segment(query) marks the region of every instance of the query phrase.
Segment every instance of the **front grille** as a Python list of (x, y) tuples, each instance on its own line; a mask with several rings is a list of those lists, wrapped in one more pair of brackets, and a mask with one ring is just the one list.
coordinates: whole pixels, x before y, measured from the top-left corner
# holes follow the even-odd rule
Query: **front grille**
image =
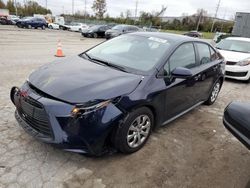
[(227, 61), (226, 64), (227, 65), (236, 65), (238, 63), (236, 62)]
[(228, 76), (239, 77), (245, 77), (246, 76), (248, 72), (234, 72), (226, 71), (226, 73), (224, 73)]
[(19, 105), (17, 105), (17, 110), (22, 119), (31, 127), (37, 131), (39, 133), (45, 136), (46, 137), (53, 138), (53, 134), (51, 128), (48, 117), (42, 104), (35, 100), (29, 97), (20, 97), (19, 100)]

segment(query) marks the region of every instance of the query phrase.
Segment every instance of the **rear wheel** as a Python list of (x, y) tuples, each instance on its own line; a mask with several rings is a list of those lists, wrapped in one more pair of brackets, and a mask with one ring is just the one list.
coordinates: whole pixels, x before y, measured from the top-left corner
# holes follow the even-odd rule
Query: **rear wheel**
[[(54, 28), (50, 25), (49, 24), (49, 29), (53, 29)], [(59, 28), (60, 28), (60, 27), (59, 26)]]
[(94, 33), (93, 36), (94, 38), (98, 38), (98, 37), (97, 33)]
[(116, 130), (114, 142), (115, 148), (124, 153), (132, 153), (137, 151), (143, 147), (147, 141), (151, 133), (152, 127), (153, 127), (154, 119), (152, 112), (148, 109), (148, 108), (144, 107), (131, 112), (127, 118), (125, 119), (123, 124)]
[(207, 105), (212, 105), (216, 100), (219, 94), (221, 87), (221, 81), (217, 81), (213, 87), (212, 91), (208, 99), (205, 103)]
[(41, 28), (44, 30), (45, 28), (44, 24)]

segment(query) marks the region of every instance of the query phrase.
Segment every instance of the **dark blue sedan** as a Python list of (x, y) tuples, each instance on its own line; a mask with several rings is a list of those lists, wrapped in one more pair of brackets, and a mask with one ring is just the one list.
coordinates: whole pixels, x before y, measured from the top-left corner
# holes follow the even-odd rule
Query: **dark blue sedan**
[(11, 91), (11, 99), (16, 107), (15, 117), (24, 130), (41, 141), (55, 145), (69, 151), (98, 155), (113, 148), (125, 153), (132, 153), (142, 148), (147, 141), (153, 129), (160, 127), (167, 124), (201, 104), (213, 104), (216, 100), (224, 80), (224, 61), (221, 55), (209, 44), (198, 39), (178, 35), (159, 33), (147, 33), (140, 32), (117, 37), (88, 50), (79, 55), (43, 66), (31, 74), (29, 78), (21, 88), (13, 87)]
[(21, 28), (29, 28), (29, 29), (33, 28), (37, 29), (38, 28), (45, 29), (47, 27), (47, 23), (45, 19), (41, 18), (31, 17), (28, 17), (24, 18), (16, 22), (16, 25)]

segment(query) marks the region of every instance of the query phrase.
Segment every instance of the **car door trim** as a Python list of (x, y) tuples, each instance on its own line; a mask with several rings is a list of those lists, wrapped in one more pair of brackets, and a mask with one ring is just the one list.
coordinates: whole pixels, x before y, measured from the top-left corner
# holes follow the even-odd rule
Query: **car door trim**
[(166, 125), (180, 117), (192, 110), (205, 102), (206, 101), (203, 101), (199, 102), (186, 110), (180, 113), (166, 121), (162, 123), (162, 126)]

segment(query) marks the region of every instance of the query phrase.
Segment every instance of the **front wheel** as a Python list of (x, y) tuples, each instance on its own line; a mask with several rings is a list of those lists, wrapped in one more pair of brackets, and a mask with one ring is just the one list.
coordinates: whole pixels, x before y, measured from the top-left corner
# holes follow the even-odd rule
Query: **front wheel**
[(207, 105), (212, 105), (216, 100), (218, 96), (222, 85), (221, 81), (217, 81), (213, 87), (212, 91), (208, 99), (205, 103)]
[(114, 144), (116, 148), (117, 149), (123, 153), (132, 153), (137, 151), (141, 149), (145, 144), (150, 136), (154, 121), (154, 118), (152, 113), (148, 108), (144, 107), (136, 110), (132, 111), (126, 119), (125, 119), (123, 124), (118, 127), (115, 134)]

